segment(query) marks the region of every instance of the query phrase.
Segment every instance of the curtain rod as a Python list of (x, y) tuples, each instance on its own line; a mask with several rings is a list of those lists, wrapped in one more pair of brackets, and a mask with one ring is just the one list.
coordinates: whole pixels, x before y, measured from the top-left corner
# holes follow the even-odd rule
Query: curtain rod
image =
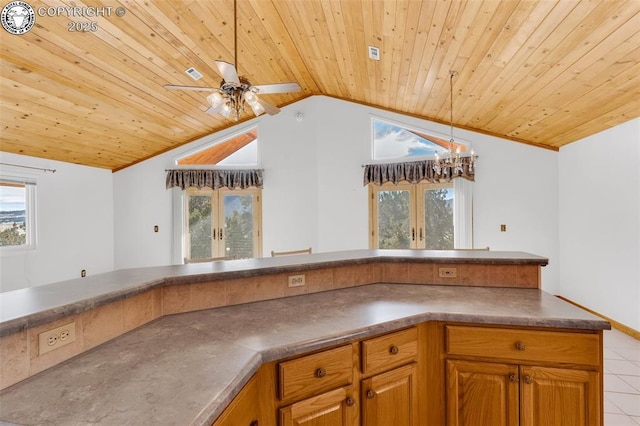
[(40, 170), (46, 173), (47, 172), (55, 173), (57, 169), (52, 169), (37, 167), (27, 166), (15, 164), (5, 163), (0, 163), (0, 165), (2, 165), (16, 167), (29, 169)]

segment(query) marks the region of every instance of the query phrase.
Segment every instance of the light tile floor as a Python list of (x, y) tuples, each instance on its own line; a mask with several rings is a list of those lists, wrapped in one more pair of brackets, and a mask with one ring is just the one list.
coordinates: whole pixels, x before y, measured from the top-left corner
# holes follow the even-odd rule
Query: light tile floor
[(640, 341), (617, 330), (604, 331), (604, 412), (605, 426), (640, 426)]

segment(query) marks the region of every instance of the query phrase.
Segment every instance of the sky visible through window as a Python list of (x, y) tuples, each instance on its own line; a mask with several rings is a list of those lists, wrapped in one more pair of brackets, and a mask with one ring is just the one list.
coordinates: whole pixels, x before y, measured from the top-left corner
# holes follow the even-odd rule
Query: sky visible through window
[(14, 211), (18, 211), (25, 210), (25, 186), (7, 186), (0, 183), (0, 212)]
[(431, 141), (419, 136), (404, 128), (393, 124), (373, 119), (373, 158), (377, 160), (381, 160), (430, 156), (434, 156), (436, 152), (442, 152), (443, 148), (439, 145)]

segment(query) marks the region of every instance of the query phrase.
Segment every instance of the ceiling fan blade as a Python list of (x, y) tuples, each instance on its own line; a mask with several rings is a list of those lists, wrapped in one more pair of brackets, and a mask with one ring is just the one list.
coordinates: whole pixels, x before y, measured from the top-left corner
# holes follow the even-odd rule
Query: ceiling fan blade
[(251, 86), (256, 89), (257, 89), (259, 94), (285, 93), (292, 92), (300, 92), (301, 88), (298, 83), (291, 82), (289, 83), (279, 83), (273, 84), (259, 85)]
[(259, 104), (263, 107), (265, 112), (270, 115), (274, 115), (279, 113), (280, 109), (277, 107), (259, 98), (258, 99)]
[(220, 74), (223, 78), (226, 83), (232, 83), (240, 85), (240, 81), (238, 76), (237, 71), (234, 65), (224, 61), (216, 60), (215, 62), (218, 68)]
[(164, 85), (165, 88), (168, 89), (190, 90), (195, 91), (204, 91), (213, 92), (218, 90), (217, 88), (203, 87), (193, 86), (171, 85)]

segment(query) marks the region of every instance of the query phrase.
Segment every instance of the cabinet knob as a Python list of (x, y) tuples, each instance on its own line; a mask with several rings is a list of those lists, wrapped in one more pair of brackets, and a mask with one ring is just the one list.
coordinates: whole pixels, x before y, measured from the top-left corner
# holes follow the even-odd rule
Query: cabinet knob
[(345, 404), (350, 407), (354, 405), (355, 404), (355, 400), (351, 397), (347, 397), (345, 401)]
[(509, 379), (511, 382), (518, 383), (519, 381), (519, 379), (517, 375), (513, 374), (511, 374), (510, 376), (509, 374)]
[(522, 342), (517, 342), (515, 345), (516, 349), (522, 351), (524, 351), (526, 349), (526, 345)]
[(315, 370), (315, 377), (320, 378), (322, 378), (326, 376), (326, 370), (323, 368), (319, 368)]
[(367, 398), (370, 399), (374, 398), (375, 394), (373, 390), (369, 389), (366, 394)]
[(533, 378), (531, 376), (527, 375), (523, 379), (526, 384), (530, 384), (533, 383)]
[(392, 345), (391, 347), (390, 345), (389, 352), (390, 354), (394, 355), (398, 354), (399, 350), (399, 349), (396, 345)]

